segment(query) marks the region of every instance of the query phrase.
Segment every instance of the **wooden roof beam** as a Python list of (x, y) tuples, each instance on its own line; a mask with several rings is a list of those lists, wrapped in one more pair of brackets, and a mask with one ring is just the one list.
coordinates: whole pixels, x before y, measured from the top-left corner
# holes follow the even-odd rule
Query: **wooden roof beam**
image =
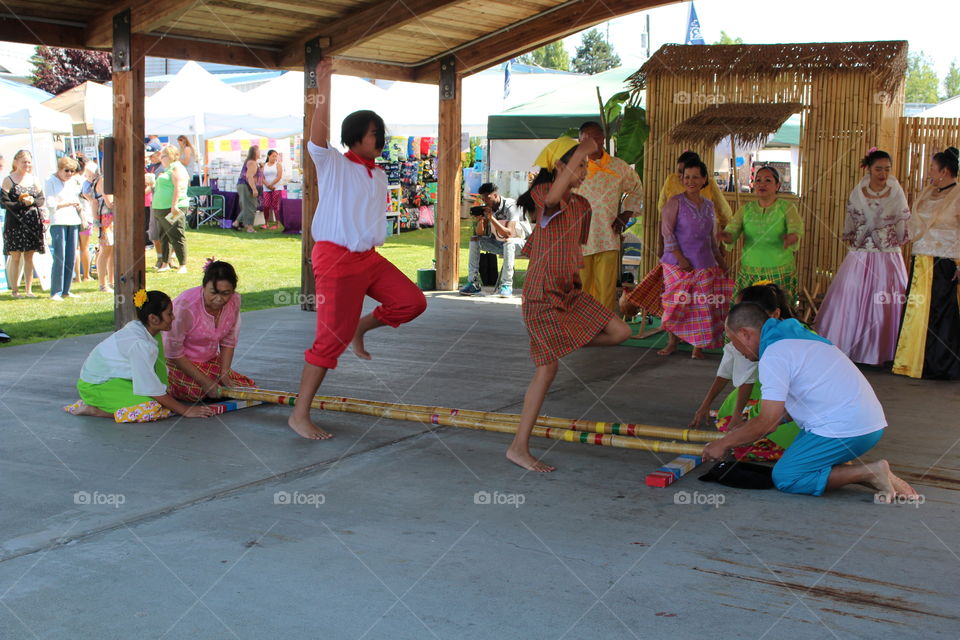
[[(462, 46), (443, 54), (437, 58), (452, 54), (456, 57), (458, 74), (468, 75), (526, 53), (546, 44), (573, 34), (611, 19), (653, 7), (665, 4), (664, 0), (573, 0), (557, 9), (549, 11)], [(439, 60), (419, 66), (414, 75), (418, 80), (427, 81), (437, 77), (439, 72)]]
[(131, 9), (131, 33), (147, 34), (174, 25), (187, 11), (197, 4), (198, 0), (122, 0), (113, 4), (94, 18), (87, 24), (85, 44), (86, 48), (103, 48), (112, 46), (113, 16), (127, 9)]
[(81, 24), (70, 25), (33, 20), (29, 17), (15, 17), (11, 15), (2, 15), (0, 19), (0, 41), (14, 42), (35, 45), (46, 45), (54, 47), (71, 48), (84, 48), (84, 31)]
[(280, 64), (285, 68), (301, 68), (303, 64), (303, 55), (305, 43), (317, 36), (330, 40), (326, 47), (321, 44), (324, 56), (334, 56), (338, 53), (415, 21), (421, 17), (456, 3), (461, 0), (382, 0), (373, 5), (334, 21), (317, 26), (318, 34), (302, 35), (295, 38), (293, 43), (286, 48), (280, 58)]

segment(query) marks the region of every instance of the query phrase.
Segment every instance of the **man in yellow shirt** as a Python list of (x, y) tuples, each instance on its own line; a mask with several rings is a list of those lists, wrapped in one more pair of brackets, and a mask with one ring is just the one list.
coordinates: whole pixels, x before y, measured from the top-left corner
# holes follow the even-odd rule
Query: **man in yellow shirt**
[(621, 159), (609, 155), (604, 149), (604, 134), (601, 125), (595, 122), (586, 122), (580, 128), (580, 141), (590, 138), (596, 140), (598, 151), (589, 157), (587, 177), (575, 191), (588, 200), (593, 210), (588, 240), (583, 246), (584, 266), (580, 274), (585, 291), (611, 310), (617, 312), (616, 284), (620, 267), (620, 237), (629, 220), (639, 212), (642, 200), (642, 185), (638, 173)]

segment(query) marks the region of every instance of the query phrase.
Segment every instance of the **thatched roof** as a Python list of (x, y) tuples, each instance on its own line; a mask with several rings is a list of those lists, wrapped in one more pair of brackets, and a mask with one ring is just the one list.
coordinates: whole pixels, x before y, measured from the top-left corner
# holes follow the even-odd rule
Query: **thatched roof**
[(797, 103), (728, 103), (710, 106), (675, 126), (669, 134), (673, 142), (680, 144), (685, 143), (715, 145), (728, 136), (733, 135), (738, 143), (748, 145), (761, 142), (778, 130), (791, 115), (800, 111), (803, 105)]
[(628, 81), (634, 90), (645, 88), (647, 77), (660, 74), (711, 76), (735, 75), (767, 77), (789, 71), (834, 73), (841, 72), (867, 71), (878, 77), (880, 90), (893, 94), (904, 79), (907, 66), (908, 43), (904, 41), (876, 41), (870, 42), (775, 44), (755, 45), (689, 45), (667, 44), (661, 47)]

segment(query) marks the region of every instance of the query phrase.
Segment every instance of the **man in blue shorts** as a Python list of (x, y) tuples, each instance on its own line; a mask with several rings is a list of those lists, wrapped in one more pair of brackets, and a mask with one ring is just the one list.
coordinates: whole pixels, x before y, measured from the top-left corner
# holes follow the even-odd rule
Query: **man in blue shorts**
[(780, 491), (820, 496), (826, 490), (853, 484), (867, 485), (877, 491), (879, 501), (892, 502), (896, 496), (916, 496), (913, 487), (892, 473), (887, 461), (847, 464), (869, 451), (880, 439), (887, 424), (883, 410), (871, 386), (854, 364), (830, 342), (808, 330), (797, 321), (772, 319), (758, 304), (742, 303), (733, 307), (726, 321), (726, 333), (735, 347), (748, 359), (759, 362), (759, 376), (762, 390), (761, 411), (757, 417), (704, 448), (704, 460), (723, 459), (731, 448), (753, 442), (775, 430), (786, 411), (802, 430), (773, 469), (773, 482)]

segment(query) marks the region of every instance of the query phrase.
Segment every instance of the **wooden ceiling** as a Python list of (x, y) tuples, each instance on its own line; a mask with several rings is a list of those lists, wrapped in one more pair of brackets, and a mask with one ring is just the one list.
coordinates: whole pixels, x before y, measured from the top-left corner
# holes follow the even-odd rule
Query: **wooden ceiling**
[(440, 59), (452, 55), (456, 57), (458, 74), (469, 74), (504, 61), (545, 44), (616, 17), (663, 4), (664, 0), (119, 0), (5, 0), (0, 6), (0, 40), (78, 48), (109, 49), (112, 45), (112, 17), (118, 12), (131, 9), (132, 31), (143, 35), (149, 55), (277, 69), (303, 69), (304, 43), (319, 36), (323, 53), (334, 58), (336, 72), (378, 78), (437, 83)]

